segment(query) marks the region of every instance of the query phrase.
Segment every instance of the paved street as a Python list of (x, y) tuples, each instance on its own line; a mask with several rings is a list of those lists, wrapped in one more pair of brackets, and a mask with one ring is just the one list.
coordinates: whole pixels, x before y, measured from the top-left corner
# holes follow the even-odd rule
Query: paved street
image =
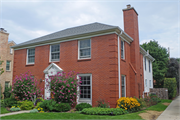
[(180, 97), (179, 95), (176, 99), (171, 102), (171, 103), (166, 109), (157, 119), (158, 120), (180, 120)]

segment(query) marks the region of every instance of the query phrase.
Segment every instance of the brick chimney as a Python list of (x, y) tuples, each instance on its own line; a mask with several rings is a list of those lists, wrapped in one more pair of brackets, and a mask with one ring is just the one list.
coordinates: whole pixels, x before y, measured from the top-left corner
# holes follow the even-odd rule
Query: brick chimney
[(129, 36), (133, 38), (133, 42), (130, 45), (130, 61), (132, 65), (137, 73), (136, 74), (131, 71), (130, 73), (131, 81), (130, 80), (131, 86), (131, 96), (133, 96), (140, 97), (138, 96), (142, 94), (138, 94), (140, 93), (138, 92), (140, 88), (137, 86), (142, 82), (138, 81), (141, 79), (140, 76), (140, 64), (141, 66), (140, 62), (142, 58), (140, 58), (140, 53), (139, 38), (138, 21), (138, 14), (134, 8), (129, 4), (128, 6), (127, 4), (127, 8), (123, 9), (124, 23), (124, 30)]
[(124, 30), (129, 36), (133, 38), (133, 42), (131, 44), (131, 62), (135, 69), (139, 66), (136, 66), (139, 64), (135, 63), (139, 61), (139, 50), (140, 52), (139, 48), (140, 50), (139, 45), (139, 37), (138, 22), (138, 14), (134, 8), (129, 4), (128, 6), (127, 4), (127, 8), (123, 9), (124, 21)]

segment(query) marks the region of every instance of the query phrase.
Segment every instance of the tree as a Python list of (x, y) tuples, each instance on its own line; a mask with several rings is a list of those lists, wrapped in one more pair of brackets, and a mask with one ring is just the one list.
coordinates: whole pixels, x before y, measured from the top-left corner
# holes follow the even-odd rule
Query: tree
[[(0, 71), (0, 75), (4, 72), (3, 68), (1, 68)], [(0, 65), (2, 65), (3, 61), (0, 60)]]
[(145, 43), (140, 46), (142, 47), (146, 50), (149, 50), (149, 54), (156, 59), (155, 60), (152, 64), (153, 66), (153, 79), (156, 80), (156, 85), (154, 85), (154, 87), (159, 88), (163, 87), (163, 81), (168, 68), (167, 69), (168, 59), (169, 55), (168, 54), (167, 49), (159, 45), (157, 41), (153, 40), (152, 39), (149, 43)]
[(177, 60), (178, 59), (172, 58), (171, 57), (168, 63), (168, 69), (166, 75), (167, 78), (176, 78), (177, 87), (179, 88), (179, 64)]

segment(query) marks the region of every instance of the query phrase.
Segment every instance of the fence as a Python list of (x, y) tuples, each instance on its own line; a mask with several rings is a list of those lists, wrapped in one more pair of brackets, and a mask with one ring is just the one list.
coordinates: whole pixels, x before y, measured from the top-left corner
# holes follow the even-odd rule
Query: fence
[(166, 88), (150, 88), (150, 93), (148, 94), (154, 93), (161, 99), (168, 99), (168, 89)]

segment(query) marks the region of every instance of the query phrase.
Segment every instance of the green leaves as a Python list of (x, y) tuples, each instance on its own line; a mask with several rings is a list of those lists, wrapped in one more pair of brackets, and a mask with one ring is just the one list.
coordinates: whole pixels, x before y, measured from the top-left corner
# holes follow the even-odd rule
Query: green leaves
[(156, 81), (156, 85), (153, 87), (163, 87), (163, 81), (168, 68), (167, 68), (169, 53), (168, 55), (167, 49), (159, 45), (157, 41), (153, 40), (153, 41), (148, 42), (150, 43), (145, 43), (142, 45), (140, 46), (143, 47), (146, 51), (149, 50), (149, 54), (153, 57), (155, 58), (155, 60), (152, 64), (153, 68), (153, 79), (157, 80)]
[(168, 88), (168, 95), (170, 99), (174, 98), (176, 95), (176, 90), (177, 86), (176, 83), (176, 79), (174, 78), (165, 78), (164, 83), (164, 88)]

